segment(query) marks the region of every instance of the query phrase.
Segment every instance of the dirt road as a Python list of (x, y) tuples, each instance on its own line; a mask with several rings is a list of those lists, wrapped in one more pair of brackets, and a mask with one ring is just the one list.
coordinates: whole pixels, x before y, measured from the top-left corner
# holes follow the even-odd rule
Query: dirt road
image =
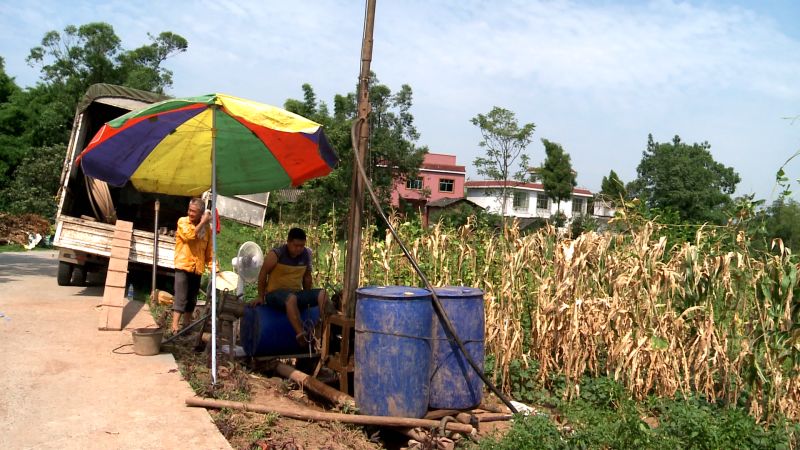
[[(175, 448), (231, 449), (204, 409), (184, 407), (184, 399), (194, 394), (187, 383), (183, 381), (171, 353), (147, 357), (112, 353), (114, 348), (131, 342), (130, 332), (105, 332), (97, 330), (98, 314), (96, 307), (102, 297), (102, 287), (58, 287), (55, 278), (57, 266), (56, 252), (0, 253), (0, 448), (160, 449)], [(129, 346), (120, 351), (131, 351)]]

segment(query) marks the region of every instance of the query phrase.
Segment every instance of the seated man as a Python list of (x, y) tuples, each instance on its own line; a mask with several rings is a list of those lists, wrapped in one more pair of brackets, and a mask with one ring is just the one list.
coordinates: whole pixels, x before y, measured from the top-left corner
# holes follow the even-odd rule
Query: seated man
[(274, 248), (267, 252), (258, 278), (258, 297), (253, 304), (265, 303), (269, 306), (284, 310), (296, 334), (296, 340), (301, 347), (308, 345), (309, 338), (303, 328), (300, 315), (300, 307), (319, 306), (321, 315), (325, 314), (325, 308), (328, 298), (327, 293), (322, 289), (312, 289), (312, 273), (311, 250), (305, 247), (306, 235), (301, 228), (293, 228), (289, 230), (286, 244)]

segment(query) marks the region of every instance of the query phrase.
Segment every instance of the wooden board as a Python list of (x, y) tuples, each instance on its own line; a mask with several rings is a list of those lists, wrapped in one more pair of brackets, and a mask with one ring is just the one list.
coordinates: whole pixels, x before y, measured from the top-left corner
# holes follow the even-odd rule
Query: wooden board
[[(112, 243), (115, 237), (115, 229), (114, 225), (62, 215), (58, 220), (58, 229), (54, 241), (56, 247), (75, 250), (104, 257), (111, 257)], [(133, 230), (131, 249), (128, 260), (133, 262), (152, 265), (154, 236), (152, 232)], [(174, 269), (174, 255), (175, 237), (160, 234), (158, 248), (158, 266), (169, 269)], [(123, 232), (121, 229), (117, 237), (122, 237)]]

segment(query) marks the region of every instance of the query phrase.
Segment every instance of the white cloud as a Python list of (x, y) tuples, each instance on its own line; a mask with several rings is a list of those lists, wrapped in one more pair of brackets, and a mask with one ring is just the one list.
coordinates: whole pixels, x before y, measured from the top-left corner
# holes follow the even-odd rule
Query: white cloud
[[(520, 121), (537, 123), (537, 136), (561, 142), (571, 154), (582, 184), (595, 188), (610, 168), (633, 177), (648, 131), (663, 141), (678, 133), (687, 141), (708, 140), (718, 156), (741, 172), (746, 185), (766, 195), (775, 170), (772, 162), (797, 149), (799, 127), (779, 118), (799, 113), (800, 42), (779, 27), (799, 22), (775, 15), (797, 13), (798, 7), (766, 14), (725, 4), (669, 1), (636, 2), (522, 1), (444, 1), (406, 0), (378, 2), (372, 67), (382, 81), (394, 89), (407, 82), (415, 89), (415, 114), (422, 139), (434, 151), (457, 152), (460, 162), (469, 165), (478, 152), (478, 133), (468, 119), (497, 105), (515, 110)], [(38, 72), (25, 67), (24, 57), (48, 30), (100, 20), (111, 23), (128, 49), (146, 43), (146, 32), (172, 31), (187, 37), (190, 50), (165, 64), (175, 72), (173, 94), (186, 96), (219, 90), (276, 104), (301, 95), (300, 84), (309, 82), (322, 100), (330, 102), (334, 94), (353, 90), (358, 76), (364, 2), (339, 0), (304, 1), (246, 1), (103, 2), (42, 0), (25, 7), (0, 0), (0, 56), (5, 57), (7, 71), (25, 86), (33, 83)], [(768, 143), (753, 157), (754, 142)], [(541, 149), (533, 145), (534, 162), (541, 158)]]

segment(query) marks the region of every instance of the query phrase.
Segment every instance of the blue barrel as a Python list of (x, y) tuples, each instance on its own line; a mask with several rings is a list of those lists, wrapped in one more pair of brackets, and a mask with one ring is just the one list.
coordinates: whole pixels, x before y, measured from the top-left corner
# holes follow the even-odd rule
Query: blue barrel
[[(242, 346), (247, 356), (268, 356), (297, 354), (308, 352), (308, 347), (302, 348), (298, 345), (295, 337), (296, 333), (292, 327), (285, 312), (265, 305), (260, 305), (253, 307), (249, 306), (245, 308), (245, 312), (240, 324), (240, 330)], [(304, 325), (312, 326), (319, 321), (319, 306), (301, 309), (301, 319)]]
[(430, 292), (422, 288), (397, 286), (369, 286), (358, 289), (355, 322), (355, 350), (354, 391), (356, 404), (361, 413), (372, 415), (421, 418), (427, 413), (431, 370), (431, 341), (433, 312)]
[[(433, 322), (434, 330), (433, 355), (433, 372), (430, 391), (430, 407), (434, 409), (468, 409), (476, 407), (481, 401), (483, 382), (479, 376), (473, 369), (455, 342), (449, 342), (443, 325), (434, 312)], [(445, 287), (434, 289), (451, 323), (473, 360), (483, 371), (485, 345), (484, 340), (485, 321), (483, 291), (477, 288), (461, 287)]]

